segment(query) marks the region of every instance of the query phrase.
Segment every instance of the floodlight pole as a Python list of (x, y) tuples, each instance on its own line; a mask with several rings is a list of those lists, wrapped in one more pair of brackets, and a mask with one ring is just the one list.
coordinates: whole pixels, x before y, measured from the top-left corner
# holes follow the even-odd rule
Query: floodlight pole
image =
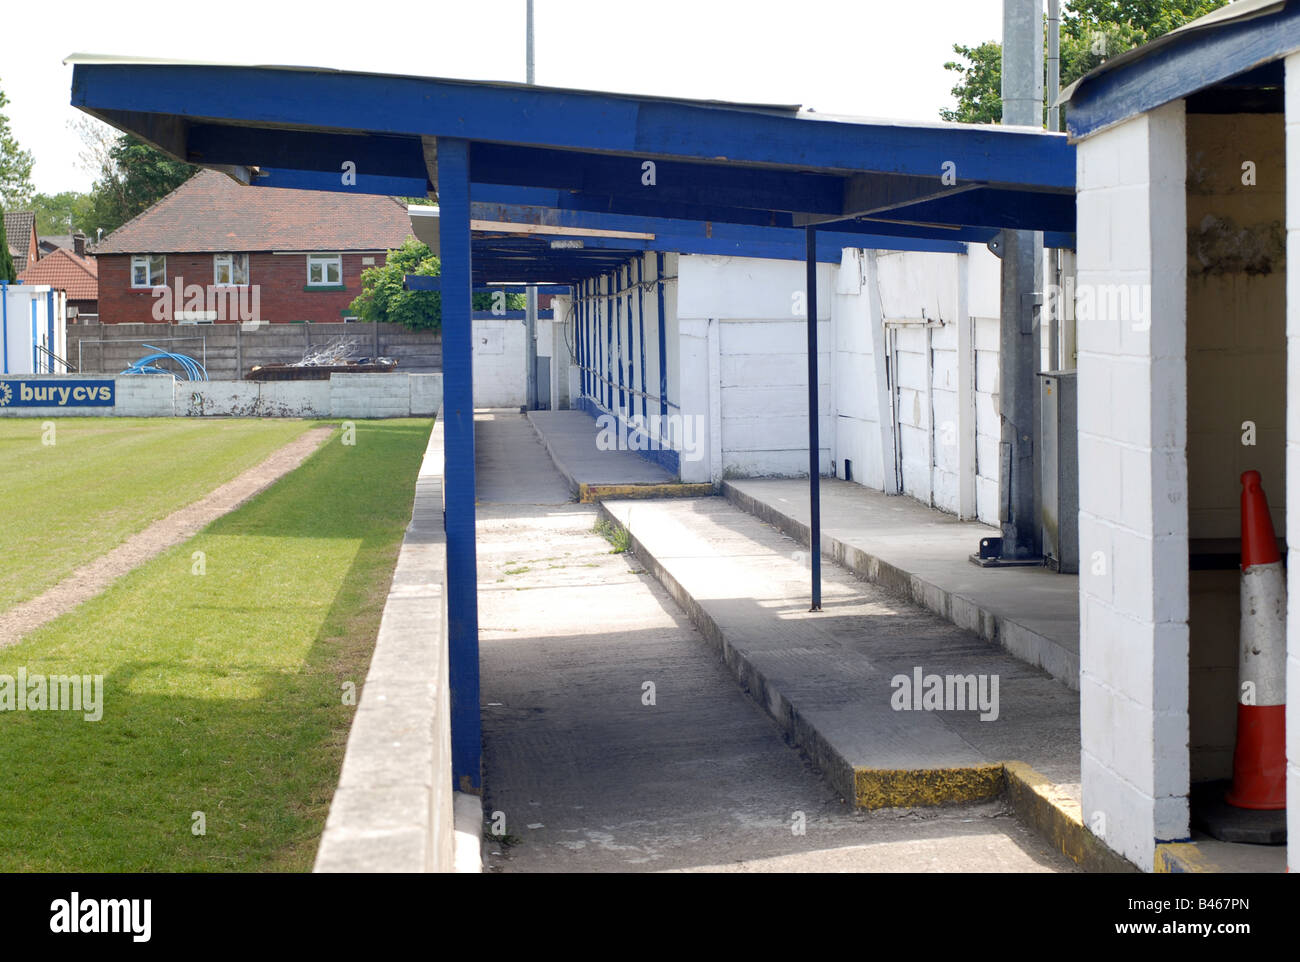
[[(525, 324), (526, 328), (526, 406), (529, 411), (538, 409), (537, 348), (536, 339), (537, 335), (538, 291), (536, 286), (530, 284), (526, 290)], [(534, 0), (526, 0), (526, 83), (530, 85), (535, 84), (534, 31)]]
[[(1041, 232), (1005, 229), (990, 246), (1001, 258), (1001, 313), (999, 367), (999, 411), (1001, 423), (999, 489), (1000, 539), (982, 539), (980, 551), (971, 559), (985, 566), (1041, 564), (1041, 533), (1038, 520), (1039, 482), (1035, 453), (1039, 408), (1037, 374), (1039, 367), (1042, 243)], [(1002, 123), (1043, 128), (1043, 0), (1003, 0), (1002, 97)]]

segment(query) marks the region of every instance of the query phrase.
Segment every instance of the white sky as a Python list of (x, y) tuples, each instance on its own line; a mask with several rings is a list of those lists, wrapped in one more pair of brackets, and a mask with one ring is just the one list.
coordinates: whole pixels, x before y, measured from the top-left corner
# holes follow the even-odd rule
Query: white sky
[[(955, 75), (942, 69), (954, 43), (974, 44), (1001, 36), (1001, 0), (750, 0), (536, 0), (536, 79), (539, 84), (650, 94), (803, 105), (825, 112), (928, 121), (938, 120), (938, 108), (950, 106)], [(60, 62), (72, 52), (140, 55), (173, 59), (308, 65), (462, 78), (523, 81), (525, 0), (381, 0), (370, 4), (352, 0), (263, 0), (248, 4), (207, 4), (182, 0), (143, 6), (100, 0), (67, 0), (59, 4), (13, 2), (5, 12), (6, 41), (0, 48), (0, 85), (11, 102), (5, 109), (18, 142), (35, 154), (33, 178), (38, 191), (88, 190), (93, 178), (79, 167), (80, 141), (67, 125), (81, 114), (69, 106), (71, 69)]]

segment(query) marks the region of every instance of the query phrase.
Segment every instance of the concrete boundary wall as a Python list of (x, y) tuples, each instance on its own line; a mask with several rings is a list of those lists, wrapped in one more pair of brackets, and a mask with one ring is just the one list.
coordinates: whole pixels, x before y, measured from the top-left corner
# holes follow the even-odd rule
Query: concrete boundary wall
[(311, 349), (318, 349), (339, 336), (356, 339), (358, 356), (385, 356), (398, 358), (401, 370), (411, 373), (432, 373), (442, 371), (441, 334), (426, 330), (412, 330), (398, 324), (340, 323), (266, 323), (249, 327), (241, 324), (83, 323), (67, 325), (65, 358), (85, 374), (116, 374), (149, 352), (144, 343), (189, 355), (205, 363), (210, 379), (227, 381), (243, 378), (254, 365), (297, 362)]
[[(434, 425), (417, 480), (412, 516), (403, 541), (381, 621), (376, 645), (349, 736), (343, 766), (315, 863), (315, 872), (448, 872), (457, 869), (480, 872), (481, 817), (475, 799), (455, 800), (451, 764), (447, 631), (446, 554), (443, 493), (444, 451), (441, 417)], [(458, 811), (464, 824), (458, 834), (455, 825)]]
[[(116, 404), (102, 407), (0, 407), (0, 417), (116, 416), (121, 417), (312, 417), (370, 418), (433, 416), (442, 405), (442, 374), (332, 374), (328, 380), (266, 382), (244, 381), (219, 381), (197, 382), (176, 381), (169, 375), (67, 376), (72, 380), (113, 380)], [(32, 377), (23, 375), (22, 380), (59, 380), (60, 375)]]

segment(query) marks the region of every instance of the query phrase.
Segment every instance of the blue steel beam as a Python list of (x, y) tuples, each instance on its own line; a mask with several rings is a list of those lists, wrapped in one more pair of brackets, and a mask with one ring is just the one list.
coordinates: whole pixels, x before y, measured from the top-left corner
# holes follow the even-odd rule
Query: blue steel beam
[[(725, 222), (566, 209), (558, 206), (562, 202), (555, 191), (531, 191), (524, 193), (491, 185), (474, 185), (474, 219), (560, 228), (568, 227), (586, 230), (606, 230), (655, 234), (655, 241), (642, 244), (629, 239), (583, 238), (584, 242), (604, 242), (653, 250), (676, 250), (663, 243), (699, 244), (701, 249), (682, 252), (742, 254), (747, 246), (789, 249), (791, 259), (803, 259), (804, 229), (787, 223), (779, 227)], [(939, 229), (929, 231), (934, 237), (910, 237), (901, 235), (899, 225), (853, 222), (854, 230), (842, 224), (819, 225), (819, 232), (833, 234), (818, 247), (839, 250), (845, 247), (942, 252), (960, 252), (965, 249), (958, 231)], [(526, 199), (532, 203), (491, 200), (498, 195)], [(983, 230), (972, 241), (985, 242), (996, 232)]]
[[(783, 230), (786, 242), (799, 245), (794, 259), (803, 259), (803, 230), (788, 212), (763, 212), (751, 209), (718, 209), (672, 203), (655, 203), (652, 198), (634, 198), (611, 209), (609, 197), (603, 200), (578, 193), (502, 185), (474, 184), (476, 219), (654, 232), (653, 221), (677, 222), (687, 233), (707, 230), (710, 237), (726, 236), (759, 238), (774, 235), (746, 229)], [(906, 219), (892, 211), (865, 218), (817, 224), (820, 235), (834, 245), (836, 233), (856, 234), (870, 240), (847, 242), (841, 245), (872, 249), (953, 251), (959, 248), (933, 248), (915, 245), (925, 241), (987, 243), (1001, 229), (996, 226), (944, 226), (941, 213), (930, 211), (932, 219), (927, 226), (891, 222)], [(1018, 223), (1035, 222), (1049, 236), (1048, 247), (1073, 247), (1073, 196), (1016, 191), (998, 195), (1007, 200), (1008, 207), (1000, 218)], [(989, 189), (980, 189), (925, 203), (954, 203), (966, 193), (978, 195)], [(1043, 209), (1044, 199), (1049, 197), (1053, 206)]]
[(190, 118), (241, 125), (415, 136), (425, 135), (662, 158), (779, 166), (821, 172), (873, 172), (936, 177), (951, 160), (962, 179), (1046, 189), (1074, 189), (1074, 152), (1063, 136), (985, 125), (912, 125), (840, 120), (771, 109), (521, 85), (331, 71), (323, 69), (74, 61), (71, 104), (184, 156), (185, 122)]
[(442, 330), (444, 367), (444, 401), (442, 410), (445, 454), (444, 489), (447, 565), (449, 674), (453, 779), (457, 789), (478, 794), (481, 790), (481, 734), (477, 591), (474, 426), (472, 360), (472, 282), (468, 143), (456, 140), (442, 141), (438, 155), (441, 209)]
[(492, 184), (582, 192), (586, 194), (652, 198), (661, 203), (708, 204), (715, 206), (838, 214), (844, 209), (845, 176), (786, 170), (663, 160), (654, 163), (653, 182), (640, 157), (582, 153), (498, 144), (475, 144), (471, 152), (473, 181), (477, 184)]

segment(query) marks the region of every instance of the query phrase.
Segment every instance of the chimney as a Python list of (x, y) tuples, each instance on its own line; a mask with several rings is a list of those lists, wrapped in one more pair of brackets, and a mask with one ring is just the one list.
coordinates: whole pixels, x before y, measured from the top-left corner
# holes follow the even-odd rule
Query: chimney
[(78, 231), (72, 236), (74, 253), (83, 257), (86, 255), (86, 237), (83, 232)]

